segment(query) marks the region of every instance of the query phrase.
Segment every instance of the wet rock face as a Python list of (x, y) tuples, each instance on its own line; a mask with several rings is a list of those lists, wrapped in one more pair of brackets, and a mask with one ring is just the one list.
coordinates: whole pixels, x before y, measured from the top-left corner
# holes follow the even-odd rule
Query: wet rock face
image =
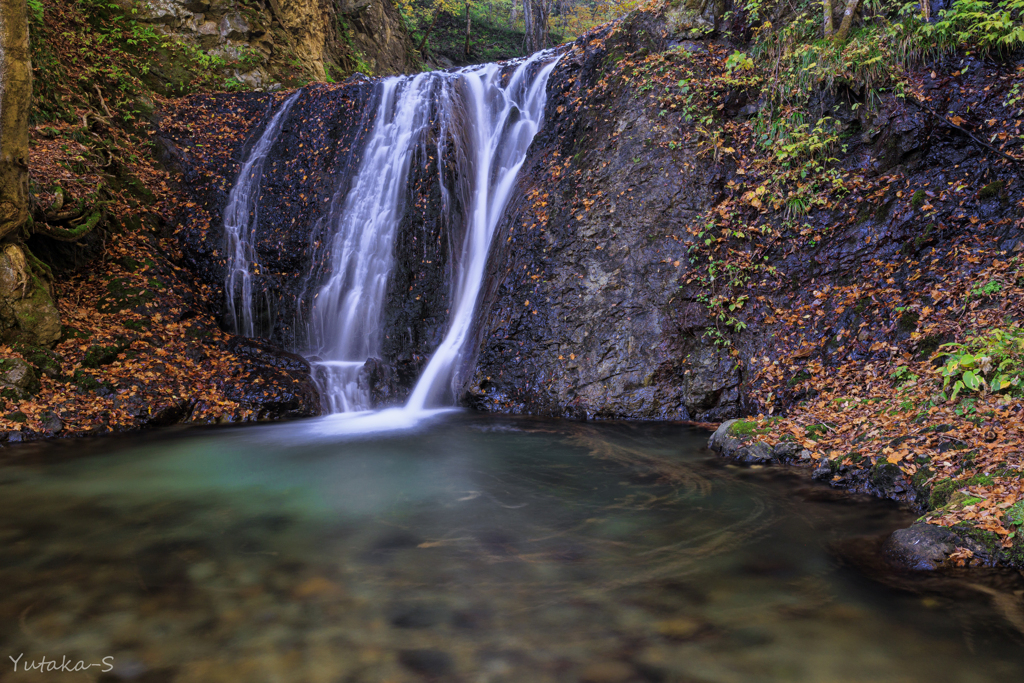
[[(462, 385), (463, 401), (481, 410), (586, 418), (672, 419), (716, 421), (764, 411), (769, 406), (753, 404), (750, 391), (752, 358), (773, 359), (785, 326), (771, 317), (756, 318), (741, 332), (729, 330), (709, 316), (709, 289), (701, 286), (689, 261), (690, 229), (724, 198), (727, 183), (744, 182), (733, 160), (716, 160), (693, 142), (664, 144), (683, 139), (691, 128), (669, 125), (636, 83), (614, 80), (611, 66), (626, 57), (661, 52), (674, 44), (691, 53), (699, 50), (681, 23), (636, 13), (611, 30), (578, 42), (562, 59), (549, 81), (546, 119), (520, 172), (518, 192), (496, 237), (487, 291), (481, 308), (476, 372)], [(952, 229), (914, 209), (898, 208), (894, 189), (880, 200), (813, 211), (802, 220), (830, 238), (794, 249), (768, 245), (766, 264), (775, 269), (779, 286), (764, 297), (768, 306), (784, 310), (806, 301), (821, 283), (850, 283), (872, 262), (894, 263), (942, 246)], [(820, 102), (855, 133), (840, 164), (853, 173), (901, 176), (917, 188), (951, 181), (950, 169), (970, 168), (986, 180), (998, 172), (964, 136), (936, 136), (934, 122), (926, 112), (890, 99), (883, 102), (867, 121), (830, 100)], [(855, 332), (868, 342), (910, 336), (915, 320), (902, 321), (894, 330), (864, 325), (858, 310), (850, 306), (821, 333), (822, 338)], [(978, 189), (978, 216), (1006, 212), (1005, 227), (993, 229), (992, 240), (1016, 250), (1018, 240), (1003, 186), (991, 183)], [(815, 392), (793, 370), (791, 381), (773, 396), (775, 410), (781, 412)], [(722, 114), (742, 120), (756, 112), (757, 105), (723, 98)], [(827, 346), (816, 360), (827, 366), (840, 361)], [(716, 334), (729, 337), (729, 348), (715, 344)], [(884, 471), (871, 486), (885, 488)], [(968, 103), (948, 101), (951, 111)], [(898, 272), (896, 279), (903, 287), (907, 274)]]
[(738, 413), (740, 375), (733, 357), (701, 338), (709, 322), (695, 299), (696, 293), (680, 288), (680, 275), (686, 270), (685, 225), (694, 215), (713, 204), (723, 181), (720, 171), (691, 147), (672, 150), (649, 143), (663, 133), (657, 114), (641, 100), (627, 95), (604, 97), (595, 86), (616, 54), (637, 49), (662, 32), (646, 25), (620, 28), (613, 38), (600, 35), (597, 48), (580, 42), (564, 56), (549, 81), (546, 120), (523, 167), (516, 196), (495, 240), (488, 294), (481, 316), (477, 372), (466, 384), (465, 401), (481, 409), (586, 418), (692, 419), (719, 420)]
[[(265, 163), (255, 217), (256, 259), (259, 266), (253, 277), (255, 315), (260, 332), (278, 346), (302, 352), (308, 350), (307, 327), (312, 301), (330, 269), (333, 230), (362, 157), (365, 138), (372, 128), (375, 105), (373, 83), (356, 81), (343, 85), (318, 85), (305, 88), (294, 104)], [(461, 202), (454, 197), (446, 207), (442, 201), (437, 154), (428, 142), (414, 153), (402, 221), (396, 235), (394, 267), (389, 278), (381, 359), (372, 359), (362, 374), (377, 406), (403, 403), (427, 359), (443, 338), (448, 318), (452, 243), (451, 227), (461, 225)], [(252, 94), (196, 97), (182, 116), (166, 115), (160, 137), (164, 164), (177, 170), (177, 181), (192, 201), (183, 205), (175, 223), (186, 261), (205, 287), (210, 305), (224, 313), (226, 264), (223, 212), (239, 169), (284, 97)], [(205, 115), (216, 121), (230, 118), (240, 129), (236, 138), (214, 143), (195, 133), (209, 128)], [(230, 322), (225, 318), (221, 325), (229, 331)], [(451, 171), (445, 182), (455, 185)]]
[[(293, 106), (266, 161), (255, 216), (255, 242), (258, 271), (253, 275), (254, 311), (258, 328), (270, 339), (284, 348), (297, 349), (304, 347), (304, 318), (302, 302), (316, 282), (311, 263), (327, 263), (332, 201), (345, 193), (358, 162), (362, 138), (370, 121), (372, 85), (360, 84), (348, 86), (316, 86), (305, 89)], [(179, 238), (187, 264), (208, 288), (210, 304), (225, 313), (224, 285), (227, 265), (223, 213), (231, 189), (246, 158), (283, 99), (265, 94), (198, 97), (183, 119), (199, 127), (208, 125), (200, 113), (219, 119), (230, 115), (250, 126), (213, 154), (190, 130), (173, 127), (170, 118), (164, 119), (161, 138), (163, 163), (177, 171), (176, 179), (193, 200), (194, 207), (184, 206), (177, 218)]]
[(229, 349), (243, 361), (241, 369), (247, 381), (233, 383), (227, 397), (253, 408), (256, 421), (273, 421), (320, 415), (321, 405), (320, 396), (311, 375), (311, 369), (308, 362), (300, 356), (285, 351), (263, 340), (236, 337), (229, 344)]

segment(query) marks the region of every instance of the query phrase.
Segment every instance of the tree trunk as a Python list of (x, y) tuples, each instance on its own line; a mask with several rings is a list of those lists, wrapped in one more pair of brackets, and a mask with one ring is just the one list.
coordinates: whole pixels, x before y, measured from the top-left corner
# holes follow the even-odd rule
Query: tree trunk
[(533, 22), (532, 13), (532, 0), (522, 0), (523, 8), (524, 29), (525, 39), (525, 50), (528, 55), (535, 51), (532, 29)]
[(525, 47), (527, 53), (531, 53), (542, 49), (547, 46), (548, 23), (547, 10), (544, 0), (522, 0), (524, 13)]
[(834, 31), (833, 18), (833, 6), (831, 0), (823, 0), (824, 26), (823, 31), (825, 39), (832, 36)]
[[(440, 9), (435, 11), (435, 12), (432, 20), (425, 32), (417, 48), (420, 53), (426, 55), (423, 51), (431, 32), (439, 18), (440, 13)], [(4, 0), (0, 0), (1, 3)]]
[(536, 37), (538, 49), (543, 49), (549, 47), (549, 36), (548, 7), (547, 0), (537, 0), (535, 16), (535, 24), (537, 28), (537, 33)]
[(466, 14), (466, 27), (465, 40), (464, 53), (467, 58), (470, 54), (471, 18), (469, 0), (466, 0), (465, 4)]
[(845, 41), (851, 28), (853, 20), (857, 10), (860, 0), (848, 0), (839, 29), (835, 36), (836, 41), (840, 42)]
[(0, 239), (7, 237), (21, 228), (29, 219), (28, 154), (28, 116), (32, 91), (31, 70), (26, 0), (0, 0)]

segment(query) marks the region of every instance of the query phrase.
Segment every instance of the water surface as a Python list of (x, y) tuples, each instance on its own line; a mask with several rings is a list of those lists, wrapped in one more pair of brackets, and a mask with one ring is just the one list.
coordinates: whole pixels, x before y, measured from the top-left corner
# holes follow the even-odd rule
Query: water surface
[[(869, 580), (839, 560), (831, 548), (907, 525), (913, 517), (879, 501), (852, 502), (785, 470), (729, 468), (705, 449), (707, 433), (676, 424), (595, 424), (440, 413), (405, 431), (344, 435), (325, 420), (244, 429), (8, 449), (0, 469), (0, 636), (3, 680), (48, 680), (408, 682), (428, 680), (478, 682), (1016, 681), (1024, 679), (1024, 646), (987, 592), (900, 591)], [(97, 661), (112, 655), (115, 669), (108, 674), (12, 674), (7, 655)]]

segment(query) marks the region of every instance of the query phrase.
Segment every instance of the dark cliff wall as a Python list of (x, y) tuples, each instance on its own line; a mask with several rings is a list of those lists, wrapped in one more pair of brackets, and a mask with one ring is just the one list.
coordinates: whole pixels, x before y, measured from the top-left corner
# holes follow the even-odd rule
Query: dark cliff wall
[[(301, 317), (296, 302), (303, 295), (315, 256), (324, 259), (322, 240), (335, 194), (346, 190), (372, 115), (372, 86), (364, 82), (344, 86), (320, 85), (305, 88), (293, 106), (265, 163), (258, 204), (255, 232), (259, 272), (254, 275), (253, 288), (257, 293), (255, 314), (266, 337), (287, 348), (297, 348), (302, 345)], [(160, 126), (166, 164), (178, 171), (177, 182), (194, 200), (178, 207), (177, 232), (187, 264), (204, 283), (211, 301), (223, 304), (227, 259), (222, 215), (240, 168), (268, 122), (287, 95), (203, 95), (182, 101), (174, 112), (167, 112)]]
[[(495, 241), (488, 298), (481, 313), (477, 371), (465, 386), (464, 401), (480, 409), (577, 417), (717, 420), (766, 409), (781, 410), (814, 393), (812, 372), (844, 362), (865, 363), (903, 353), (931, 352), (919, 344), (927, 336), (904, 309), (929, 305), (927, 288), (949, 277), (943, 270), (948, 264), (990, 263), (1004, 250), (1020, 249), (1020, 190), (1014, 186), (1015, 167), (914, 103), (883, 94), (872, 108), (850, 106), (864, 95), (841, 90), (815, 92), (813, 107), (834, 117), (841, 137), (836, 174), (845, 187), (808, 213), (788, 212), (784, 194), (775, 210), (754, 207), (754, 191), (778, 165), (772, 149), (759, 151), (751, 142), (749, 119), (764, 105), (754, 89), (728, 85), (702, 95), (709, 100), (704, 122), (688, 114), (673, 69), (712, 75), (720, 83), (730, 83), (724, 61), (740, 47), (723, 40), (694, 42), (658, 12), (637, 12), (617, 26), (577, 41), (550, 79), (547, 118), (521, 174), (517, 196)], [(1005, 101), (1014, 64), (984, 64), (975, 58), (972, 76), (952, 62), (918, 73), (934, 111), (955, 112), (982, 128), (988, 115), (1013, 122)], [(735, 326), (724, 325), (708, 302), (719, 293), (738, 303)], [(859, 282), (878, 282), (892, 290), (883, 299), (856, 292)], [(729, 143), (713, 148), (700, 126), (725, 131)], [(969, 262), (953, 255), (977, 243), (992, 247)], [(731, 285), (729, 266), (756, 263)]]
[(500, 230), (492, 260), (492, 291), (482, 313), (480, 357), (468, 400), (483, 409), (581, 417), (683, 418), (727, 414), (737, 406), (739, 379), (732, 356), (700, 341), (699, 332), (706, 320), (686, 318), (686, 298), (678, 286), (686, 265), (685, 225), (717, 200), (724, 182), (725, 170), (705, 161), (693, 146), (672, 150), (653, 144), (670, 133), (672, 124), (626, 86), (613, 93), (598, 85), (610, 66), (625, 53), (663, 48), (662, 27), (643, 14), (632, 25), (578, 41), (562, 59), (550, 81), (545, 125), (535, 140), (520, 180), (520, 190)]

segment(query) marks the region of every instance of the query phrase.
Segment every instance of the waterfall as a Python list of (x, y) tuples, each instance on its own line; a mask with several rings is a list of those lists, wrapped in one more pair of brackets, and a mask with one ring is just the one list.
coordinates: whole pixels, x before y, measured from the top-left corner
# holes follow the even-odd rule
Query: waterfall
[(253, 313), (252, 277), (257, 268), (254, 243), (258, 214), (258, 201), (265, 160), (276, 140), (292, 106), (300, 94), (301, 90), (288, 97), (271, 119), (244, 163), (232, 188), (224, 212), (224, 227), (228, 260), (225, 287), (228, 313), (236, 334), (251, 337), (258, 336)]
[(473, 325), (493, 234), (507, 204), (529, 146), (542, 123), (548, 78), (557, 61), (557, 53), (549, 50), (522, 60), (510, 74), (507, 66), (487, 64), (457, 70), (383, 79), (377, 86), (378, 112), (359, 167), (335, 222), (330, 254), (330, 275), (315, 295), (309, 328), (310, 357), (329, 412), (357, 411), (370, 406), (367, 390), (359, 384), (359, 373), (368, 358), (379, 356), (382, 336), (382, 314), (393, 257), (395, 236), (403, 213), (411, 160), (436, 118), (440, 129), (435, 142), (442, 188), (450, 165), (460, 179), (465, 212), (464, 241), (456, 256), (449, 330), (423, 372), (407, 404), (407, 411), (419, 411), (443, 401), (449, 394)]
[(406, 185), (415, 148), (430, 125), (430, 96), (433, 74), (422, 74), (408, 78), (386, 78), (379, 85), (379, 101), (374, 127), (367, 141), (362, 161), (337, 218), (331, 245), (331, 274), (315, 295), (309, 332), (314, 376), (321, 388), (329, 412), (345, 412), (369, 408), (369, 397), (358, 382), (359, 371), (368, 358), (380, 356), (382, 331), (380, 322), (392, 263), (395, 234), (403, 214)]
[[(466, 163), (458, 172), (470, 174), (465, 237), (458, 263), (453, 299), (454, 309), (448, 332), (418, 381), (406, 407), (412, 410), (422, 410), (448, 392), (473, 324), (494, 231), (503, 214), (528, 149), (542, 122), (546, 98), (546, 83), (557, 62), (550, 53), (539, 53), (519, 65), (503, 87), (501, 67), (492, 63), (462, 70), (457, 81), (449, 83), (443, 102), (460, 101), (466, 116), (462, 140), (468, 149), (460, 150)], [(536, 61), (551, 60), (530, 79), (530, 73)]]

